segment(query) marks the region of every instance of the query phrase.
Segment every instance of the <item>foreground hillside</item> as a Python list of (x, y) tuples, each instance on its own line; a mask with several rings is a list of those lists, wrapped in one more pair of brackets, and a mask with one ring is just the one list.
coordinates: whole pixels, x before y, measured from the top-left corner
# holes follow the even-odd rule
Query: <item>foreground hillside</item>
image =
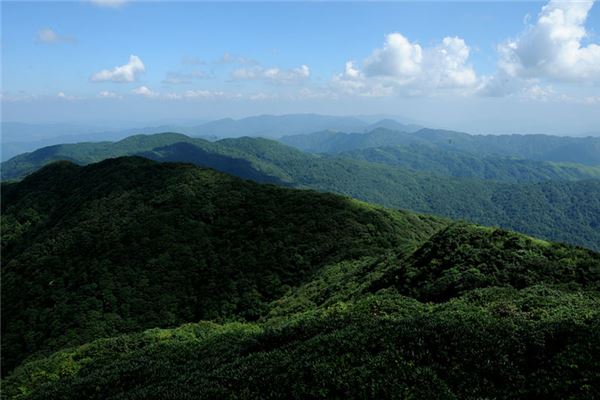
[(442, 220), (366, 206), (352, 200), (328, 194), (263, 186), (190, 165), (160, 164), (141, 158), (120, 158), (82, 167), (66, 162), (52, 164), (16, 184), (4, 185), (2, 193), (2, 238), (3, 370), (9, 369), (34, 352), (82, 343), (97, 338), (159, 326), (173, 326), (184, 322), (236, 316), (251, 320), (258, 318), (269, 302), (285, 293), (287, 288), (303, 282), (322, 266), (342, 260), (378, 254), (387, 249), (410, 249), (444, 225)]
[(138, 155), (158, 161), (187, 162), (216, 169), (223, 172), (256, 182), (333, 192), (389, 207), (405, 209), (506, 228), (547, 239), (565, 242), (600, 250), (600, 179), (589, 179), (597, 176), (600, 167), (591, 167), (579, 165), (562, 165), (524, 160), (478, 158), (461, 153), (419, 148), (406, 150), (386, 148), (370, 149), (344, 157), (308, 154), (270, 140), (253, 138), (228, 139), (212, 142), (171, 133), (133, 136), (119, 142), (71, 144), (49, 147), (16, 157), (2, 164), (3, 177), (20, 177), (38, 169), (54, 160), (69, 160), (79, 164), (86, 164), (117, 156)]
[(189, 165), (151, 162), (140, 158), (119, 158), (83, 167), (64, 162), (53, 164), (18, 183), (4, 184), (2, 196), (3, 252), (2, 305), (3, 371), (8, 372), (26, 359), (2, 381), (3, 398), (36, 399), (357, 398), (464, 399), (499, 398), (594, 399), (600, 384), (600, 253), (534, 239), (510, 232), (388, 210), (334, 195), (260, 185)]

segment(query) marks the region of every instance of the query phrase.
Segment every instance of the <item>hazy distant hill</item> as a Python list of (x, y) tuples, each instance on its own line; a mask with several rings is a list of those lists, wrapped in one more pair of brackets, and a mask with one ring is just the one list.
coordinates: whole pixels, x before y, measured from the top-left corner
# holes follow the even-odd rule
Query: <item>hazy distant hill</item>
[(484, 155), (505, 156), (542, 161), (569, 162), (591, 165), (600, 165), (600, 138), (588, 137), (564, 137), (544, 135), (471, 135), (459, 132), (429, 129), (425, 128), (411, 133), (379, 128), (367, 133), (319, 132), (303, 135), (297, 135), (285, 137), (278, 139), (283, 143), (305, 151), (317, 153), (340, 153), (352, 150), (395, 145), (430, 144), (442, 149), (450, 149), (470, 152), (478, 156)]
[(361, 131), (368, 127), (369, 124), (357, 118), (320, 115), (316, 114), (290, 114), (286, 115), (265, 115), (248, 117), (236, 120), (229, 118), (209, 122), (191, 129), (189, 133), (193, 135), (212, 135), (220, 137), (258, 136), (272, 138), (277, 138), (282, 136), (300, 134), (322, 130), (347, 131)]
[[(359, 398), (470, 399), (497, 398), (594, 399), (600, 347), (600, 255), (591, 251), (535, 239), (507, 231), (395, 211), (330, 194), (260, 185), (187, 164), (158, 163), (135, 157), (108, 160), (83, 167), (67, 162), (53, 163), (18, 183), (4, 184), (2, 192), (2, 381), (2, 397), (20, 399), (82, 399)], [(240, 148), (259, 150), (272, 141), (247, 139)]]
[[(121, 140), (129, 136), (140, 134), (152, 134), (158, 132), (175, 132), (190, 133), (191, 128), (181, 126), (167, 125), (122, 129), (109, 129), (83, 125), (57, 124), (29, 124), (13, 122), (2, 122), (1, 160), (5, 161), (17, 155), (27, 152), (31, 152), (43, 147), (84, 142), (93, 142)], [(197, 135), (206, 139), (216, 139), (216, 137)]]

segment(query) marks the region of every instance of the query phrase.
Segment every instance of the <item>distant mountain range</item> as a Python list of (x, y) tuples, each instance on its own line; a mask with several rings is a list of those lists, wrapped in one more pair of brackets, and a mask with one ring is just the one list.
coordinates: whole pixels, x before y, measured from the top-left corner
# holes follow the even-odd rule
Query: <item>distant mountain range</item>
[(91, 126), (72, 124), (30, 124), (15, 122), (2, 122), (2, 160), (6, 160), (16, 155), (43, 147), (57, 144), (96, 141), (119, 140), (132, 135), (141, 134), (150, 134), (158, 132), (179, 132), (187, 135), (209, 139), (232, 137), (253, 136), (272, 138), (277, 138), (288, 135), (304, 134), (322, 130), (336, 131), (366, 132), (379, 127), (410, 132), (420, 129), (420, 126), (412, 124), (403, 124), (395, 120), (387, 118), (371, 122), (358, 118), (320, 115), (316, 114), (291, 114), (282, 116), (265, 115), (236, 119), (227, 118), (203, 123), (196, 125), (165, 124), (135, 128), (115, 129), (100, 128)]
[(355, 150), (385, 146), (404, 145), (427, 145), (446, 150), (457, 150), (474, 154), (478, 156), (487, 155), (509, 157), (543, 161), (570, 162), (591, 165), (600, 165), (600, 137), (564, 137), (544, 135), (471, 135), (460, 132), (424, 128), (413, 132), (405, 132), (389, 129), (379, 128), (367, 133), (351, 133), (322, 131), (309, 134), (288, 136), (278, 139), (283, 143), (307, 152), (336, 154)]
[[(442, 151), (434, 147), (421, 145), (404, 148), (382, 148), (361, 150), (359, 154), (322, 155), (306, 153), (268, 139), (248, 138), (225, 139), (214, 142), (174, 133), (152, 135), (138, 135), (116, 142), (69, 144), (48, 147), (12, 158), (1, 165), (2, 179), (18, 179), (37, 170), (52, 161), (67, 160), (80, 164), (86, 164), (117, 156), (136, 155), (159, 161), (187, 162), (216, 169), (240, 177), (260, 182), (339, 193), (382, 205), (455, 218), (462, 218), (482, 224), (499, 226), (542, 237), (581, 245), (596, 249), (600, 248), (600, 166), (589, 166), (578, 164), (558, 164), (549, 162), (491, 157), (476, 157), (472, 154), (455, 151)], [(408, 152), (410, 157), (402, 155)]]

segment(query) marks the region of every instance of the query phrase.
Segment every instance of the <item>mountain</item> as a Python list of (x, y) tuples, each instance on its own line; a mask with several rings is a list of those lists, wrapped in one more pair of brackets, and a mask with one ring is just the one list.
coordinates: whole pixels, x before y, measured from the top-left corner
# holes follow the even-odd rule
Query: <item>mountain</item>
[(450, 149), (440, 149), (429, 144), (411, 144), (406, 145), (374, 147), (350, 151), (338, 154), (344, 157), (412, 169), (419, 171), (426, 171), (438, 174), (459, 177), (467, 177), (506, 182), (541, 182), (546, 180), (561, 181), (567, 181), (600, 178), (600, 166), (588, 166), (572, 163), (560, 163), (494, 156), (479, 156), (468, 152)]
[(83, 167), (64, 161), (51, 164), (18, 183), (4, 185), (2, 189), (3, 321), (2, 327), (3, 371), (14, 366), (25, 357), (39, 351), (80, 344), (95, 338), (160, 326), (172, 326), (190, 321), (238, 316), (251, 320), (259, 318), (268, 303), (308, 278), (323, 265), (378, 254), (388, 248), (410, 249), (447, 223), (442, 220), (368, 206), (347, 198), (327, 194), (260, 185), (209, 170), (183, 164), (156, 163), (142, 158), (117, 158)]
[(423, 128), (424, 127), (414, 124), (403, 124), (393, 119), (386, 118), (375, 122), (369, 125), (364, 131), (367, 132), (380, 128), (397, 131), (410, 133), (415, 132)]
[(2, 235), (3, 373), (11, 372), (2, 380), (3, 397), (20, 399), (375, 398), (456, 399), (497, 398), (594, 399), (600, 347), (600, 254), (580, 248), (543, 241), (507, 231), (390, 210), (335, 195), (257, 184), (187, 164), (158, 163), (130, 156), (81, 167), (68, 162), (55, 162), (19, 182), (2, 185)]
[(366, 133), (350, 133), (327, 131), (320, 131), (309, 134), (284, 136), (278, 140), (282, 143), (294, 147), (300, 150), (315, 153), (326, 153), (333, 154), (345, 152), (358, 149), (402, 144), (421, 143), (427, 143), (427, 141), (407, 132), (387, 129), (383, 128), (378, 128)]
[(168, 144), (193, 141), (193, 139), (181, 134), (171, 133), (164, 133), (156, 135), (136, 135), (128, 137), (117, 142), (90, 142), (59, 144), (42, 148), (30, 153), (25, 153), (14, 157), (2, 163), (1, 173), (2, 180), (20, 179), (53, 161), (62, 160), (69, 160), (81, 164), (85, 164), (98, 161), (115, 156), (128, 155), (150, 150)]
[[(133, 135), (148, 134), (159, 132), (173, 132), (192, 133), (192, 128), (183, 126), (167, 125), (122, 129), (111, 129), (81, 125), (57, 124), (29, 124), (13, 122), (2, 122), (2, 144), (0, 159), (4, 161), (23, 153), (50, 146), (86, 142), (114, 141), (123, 139)], [(215, 140), (217, 137), (197, 135), (208, 140)]]
[(274, 138), (289, 135), (302, 134), (326, 129), (337, 131), (351, 131), (362, 130), (369, 126), (367, 123), (357, 118), (351, 117), (343, 117), (312, 114), (288, 114), (286, 115), (263, 115), (244, 118), (236, 120), (229, 118), (213, 121), (194, 127), (190, 134), (195, 136), (198, 135), (210, 135), (222, 137), (261, 136), (261, 137)]
[[(584, 178), (587, 167), (575, 168), (545, 164), (525, 164), (528, 168), (524, 172), (517, 169), (519, 165), (487, 163), (486, 167), (495, 166), (492, 175), (511, 181), (501, 182), (465, 177), (458, 177), (336, 156), (308, 154), (267, 139), (253, 138), (226, 139), (214, 142), (173, 134), (161, 134), (149, 136), (134, 136), (124, 141), (113, 143), (85, 144), (80, 147), (69, 145), (58, 148), (43, 149), (14, 158), (2, 164), (3, 179), (22, 175), (24, 171), (32, 171), (53, 159), (66, 159), (81, 164), (124, 155), (139, 155), (158, 161), (183, 161), (220, 170), (247, 179), (286, 186), (333, 192), (389, 207), (405, 209), (506, 228), (543, 238), (576, 244), (600, 250), (600, 179), (589, 179), (570, 182), (562, 181), (565, 176), (574, 179), (581, 173)], [(546, 181), (554, 176), (559, 181)], [(534, 182), (536, 176), (544, 179)]]
[(540, 161), (565, 162), (577, 163), (587, 165), (600, 165), (600, 138), (588, 137), (564, 137), (544, 135), (470, 135), (465, 133), (424, 128), (412, 133), (379, 128), (367, 133), (317, 132), (312, 134), (288, 136), (278, 139), (283, 143), (304, 151), (335, 154), (360, 149), (375, 147), (400, 145), (427, 144), (442, 149), (448, 149), (469, 152), (479, 156), (485, 155), (490, 156), (512, 157)]

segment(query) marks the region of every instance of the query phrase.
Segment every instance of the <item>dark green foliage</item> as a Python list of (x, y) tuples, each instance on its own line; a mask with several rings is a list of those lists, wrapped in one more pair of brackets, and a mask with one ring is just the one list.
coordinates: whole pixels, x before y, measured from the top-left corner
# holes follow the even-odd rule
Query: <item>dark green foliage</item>
[(1, 180), (21, 179), (51, 162), (59, 160), (65, 160), (80, 164), (86, 164), (100, 161), (109, 158), (136, 154), (140, 152), (149, 151), (155, 148), (175, 143), (190, 142), (195, 140), (184, 135), (173, 133), (163, 133), (154, 135), (135, 135), (117, 142), (95, 142), (55, 145), (42, 148), (30, 153), (25, 153), (14, 157), (2, 163)]
[[(3, 366), (2, 397), (14, 399), (132, 399), (297, 398), (504, 399), (595, 399), (600, 389), (600, 255), (589, 250), (547, 242), (500, 230), (388, 210), (334, 195), (257, 184), (186, 164), (160, 164), (140, 158), (120, 158), (82, 167), (66, 162), (54, 163), (18, 183), (4, 184), (2, 196), (2, 344)], [(253, 152), (277, 162), (277, 156), (259, 145)], [(186, 324), (174, 329), (143, 329)]]
[(393, 286), (403, 293), (424, 301), (442, 302), (477, 288), (509, 286), (520, 289), (542, 283), (551, 285), (562, 284), (571, 288), (600, 290), (600, 254), (586, 250), (538, 240), (502, 230), (478, 227), (460, 223), (454, 224), (435, 235), (408, 258), (402, 261), (398, 267), (391, 269), (378, 281), (373, 282), (371, 290)]
[(66, 162), (52, 164), (18, 183), (6, 186), (2, 195), (2, 242), (3, 366), (5, 371), (33, 352), (82, 343), (97, 338), (159, 326), (174, 326), (188, 321), (232, 317), (254, 320), (263, 313), (268, 302), (282, 295), (289, 286), (299, 285), (325, 264), (377, 254), (388, 248), (411, 249), (445, 224), (442, 220), (372, 207), (335, 195), (260, 185), (189, 165), (159, 164), (140, 158), (120, 158), (82, 167)]
[[(375, 153), (401, 161), (402, 165), (386, 165), (375, 159), (371, 162), (342, 157), (310, 155), (269, 140), (256, 138), (225, 139), (214, 143), (175, 134), (160, 134), (151, 136), (135, 136), (113, 144), (92, 144), (59, 146), (60, 151), (47, 158), (41, 156), (45, 149), (16, 157), (2, 164), (3, 177), (20, 177), (35, 165), (37, 169), (55, 157), (71, 159), (83, 164), (111, 156), (137, 154), (159, 161), (183, 161), (213, 168), (253, 181), (334, 192), (390, 207), (463, 219), (482, 224), (499, 226), (543, 238), (577, 244), (600, 251), (600, 179), (566, 182), (575, 179), (597, 176), (598, 168), (579, 165), (560, 165), (530, 161), (473, 157), (463, 152), (432, 150), (421, 154), (417, 151), (412, 152), (412, 158), (403, 156), (408, 152), (403, 150), (398, 154), (386, 149), (365, 150), (365, 154)], [(406, 162), (409, 166), (437, 173), (418, 171), (407, 168)], [(439, 175), (439, 173), (461, 175), (460, 177)], [(483, 177), (487, 180), (471, 178), (462, 175)]]
[(241, 324), (218, 325), (205, 323), (187, 325), (174, 330), (152, 330), (139, 334), (98, 341), (22, 365), (4, 384), (5, 393), (16, 398), (39, 399), (159, 399), (234, 398), (247, 399), (270, 398), (388, 398), (411, 399), (470, 399), (493, 398), (594, 399), (600, 384), (600, 362), (596, 356), (600, 351), (598, 295), (566, 292), (537, 286), (521, 291), (510, 289), (483, 289), (443, 305), (429, 306), (390, 292), (369, 296), (349, 306), (340, 305), (300, 314), (284, 322), (257, 325)]

